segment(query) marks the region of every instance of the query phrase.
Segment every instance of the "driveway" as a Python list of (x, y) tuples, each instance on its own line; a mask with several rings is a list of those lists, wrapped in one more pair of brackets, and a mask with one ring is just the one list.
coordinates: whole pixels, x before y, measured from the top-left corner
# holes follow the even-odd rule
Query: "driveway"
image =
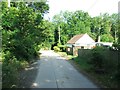
[(36, 77), (32, 85), (31, 84), (31, 88), (97, 88), (97, 86), (95, 84), (82, 74), (77, 71), (66, 59), (60, 56), (56, 53), (52, 51), (41, 51), (41, 57), (39, 61), (38, 62), (38, 69)]

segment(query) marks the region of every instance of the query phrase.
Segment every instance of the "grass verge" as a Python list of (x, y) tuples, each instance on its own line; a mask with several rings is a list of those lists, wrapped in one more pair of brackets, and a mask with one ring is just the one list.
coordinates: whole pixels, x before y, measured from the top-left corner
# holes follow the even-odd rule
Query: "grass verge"
[(68, 60), (70, 60), (76, 57), (76, 56), (71, 55), (67, 55), (67, 53), (65, 52), (57, 52), (60, 56), (64, 57)]
[(100, 73), (102, 74), (94, 72), (95, 71), (91, 68), (94, 67), (90, 64), (89, 63), (89, 59), (86, 57), (77, 57), (75, 58), (74, 59), (74, 63), (77, 64), (78, 67), (88, 75), (88, 77), (92, 78), (94, 82), (95, 81), (101, 88), (117, 88), (118, 83), (116, 83), (118, 82), (114, 80), (114, 74), (110, 73)]
[(101, 73), (97, 73), (91, 68), (93, 68), (92, 64), (89, 63), (90, 59), (91, 58), (85, 57), (80, 56), (82, 57), (71, 56), (73, 55), (67, 55), (66, 52), (57, 52), (60, 56), (64, 57), (72, 63), (76, 68), (80, 70), (80, 72), (81, 72), (94, 82), (100, 87), (103, 88), (117, 88), (118, 83), (116, 83), (118, 82), (114, 80), (114, 74), (110, 73), (103, 73), (99, 74)]

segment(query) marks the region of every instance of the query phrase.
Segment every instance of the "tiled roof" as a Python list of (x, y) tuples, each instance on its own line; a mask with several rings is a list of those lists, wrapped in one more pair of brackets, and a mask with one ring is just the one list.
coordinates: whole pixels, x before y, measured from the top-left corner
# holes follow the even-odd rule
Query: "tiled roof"
[(67, 43), (69, 44), (73, 44), (83, 36), (85, 34), (79, 34), (81, 35), (76, 35), (70, 39)]

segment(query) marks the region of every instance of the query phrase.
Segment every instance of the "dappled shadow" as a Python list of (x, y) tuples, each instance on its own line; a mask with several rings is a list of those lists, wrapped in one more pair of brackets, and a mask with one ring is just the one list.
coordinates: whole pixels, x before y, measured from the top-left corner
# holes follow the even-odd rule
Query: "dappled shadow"
[(85, 76), (88, 80), (92, 81), (98, 88), (104, 88), (104, 86), (100, 84), (97, 80), (86, 71), (79, 67), (81, 66), (78, 66), (82, 63), (79, 62), (79, 57), (74, 57), (66, 61), (68, 62), (80, 73)]
[(33, 85), (37, 75), (39, 66), (39, 60), (33, 63), (28, 67), (21, 71), (20, 70), (19, 77), (19, 83), (18, 88), (29, 88)]

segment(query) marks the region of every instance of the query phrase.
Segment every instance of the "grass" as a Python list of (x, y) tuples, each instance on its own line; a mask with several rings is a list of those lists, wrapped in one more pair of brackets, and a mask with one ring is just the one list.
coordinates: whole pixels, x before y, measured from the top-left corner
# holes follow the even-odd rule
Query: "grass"
[(111, 73), (107, 73), (103, 74), (95, 73), (92, 68), (92, 65), (88, 63), (89, 59), (86, 57), (78, 57), (80, 58), (77, 57), (75, 58), (73, 59), (75, 59), (74, 62), (74, 63), (78, 65), (79, 68), (83, 71), (84, 71), (98, 83), (101, 87), (106, 88), (116, 88), (117, 86), (117, 82), (112, 78), (114, 78), (114, 74), (112, 75)]
[(68, 56), (66, 52), (57, 52), (60, 56), (64, 57), (68, 60), (76, 61), (74, 62), (79, 65), (77, 66), (80, 67), (82, 69), (88, 71), (86, 70), (90, 70), (88, 69), (92, 66), (86, 62), (88, 61), (83, 59), (86, 59), (83, 57), (82, 56), (80, 60), (77, 56), (69, 55)]
[(60, 56), (64, 57), (68, 60), (72, 60), (70, 59), (77, 57), (72, 55), (67, 55), (67, 53), (65, 52), (57, 52)]
[(69, 60), (73, 62), (73, 64), (75, 64), (76, 65), (79, 70), (80, 68), (80, 72), (81, 71), (96, 82), (100, 87), (105, 88), (116, 88), (118, 84), (117, 81), (114, 80), (114, 72), (113, 74), (111, 70), (111, 73), (107, 73), (101, 74), (94, 72), (95, 71), (91, 68), (93, 68), (92, 64), (89, 63), (90, 57), (84, 56), (78, 57), (70, 55), (66, 55), (68, 54), (65, 52), (57, 52), (59, 55), (64, 57)]

